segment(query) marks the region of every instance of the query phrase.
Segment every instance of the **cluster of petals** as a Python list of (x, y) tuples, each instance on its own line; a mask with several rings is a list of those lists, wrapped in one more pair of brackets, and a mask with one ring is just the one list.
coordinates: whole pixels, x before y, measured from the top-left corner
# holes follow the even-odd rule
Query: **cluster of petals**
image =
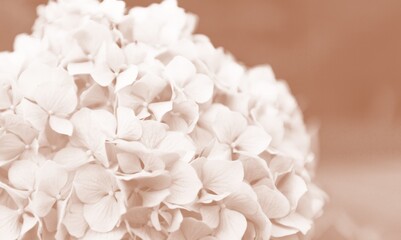
[(17, 35), (13, 52), (0, 52), (0, 235), (2, 239), (109, 239), (177, 240), (294, 239), (309, 239), (314, 219), (320, 215), (324, 202), (324, 194), (313, 183), (314, 154), (312, 140), (304, 125), (301, 113), (285, 82), (277, 80), (268, 65), (246, 68), (221, 48), (215, 48), (206, 36), (193, 33), (197, 18), (178, 7), (175, 0), (166, 0), (158, 4), (126, 10), (124, 2), (119, 0), (56, 0), (38, 8), (39, 16), (34, 25), (32, 34)]

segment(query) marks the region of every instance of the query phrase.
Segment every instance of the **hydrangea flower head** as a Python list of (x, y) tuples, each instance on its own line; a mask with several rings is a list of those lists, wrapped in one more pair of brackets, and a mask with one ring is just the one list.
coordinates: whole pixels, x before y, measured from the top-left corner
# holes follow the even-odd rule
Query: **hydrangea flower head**
[(38, 8), (39, 17), (36, 21), (31, 35), (21, 35), (16, 38), (14, 52), (0, 53), (0, 237), (6, 239), (136, 239), (151, 240), (176, 239), (180, 240), (213, 239), (309, 239), (314, 220), (321, 214), (325, 195), (314, 185), (311, 171), (314, 160), (310, 137), (303, 122), (301, 113), (285, 82), (276, 80), (270, 66), (245, 67), (220, 48), (215, 48), (206, 36), (193, 33), (197, 18), (177, 6), (176, 0), (166, 0), (158, 4), (126, 10), (124, 0), (56, 0)]

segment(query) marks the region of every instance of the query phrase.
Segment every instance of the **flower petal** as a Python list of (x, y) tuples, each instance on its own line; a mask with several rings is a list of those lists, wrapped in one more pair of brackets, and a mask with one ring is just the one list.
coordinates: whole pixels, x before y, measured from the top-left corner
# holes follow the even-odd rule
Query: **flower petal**
[(162, 189), (164, 190), (154, 191), (141, 191), (140, 194), (142, 198), (142, 206), (145, 207), (153, 207), (157, 206), (163, 201), (171, 194), (169, 190), (170, 189)]
[(191, 138), (187, 135), (181, 132), (167, 132), (167, 133), (164, 139), (159, 143), (158, 148), (160, 150), (164, 152), (171, 153), (177, 153), (184, 157), (183, 158), (182, 161), (184, 161), (188, 162), (192, 159), (195, 154), (196, 149), (194, 144)]
[(115, 88), (115, 92), (117, 92), (124, 88), (125, 87), (129, 86), (134, 83), (134, 82), (137, 78), (138, 74), (138, 67), (133, 65), (131, 65), (124, 71), (120, 73), (117, 77), (116, 85)]
[(221, 210), (220, 217), (220, 223), (217, 231), (215, 235), (218, 239), (229, 239), (236, 240), (236, 239), (240, 240), (244, 234), (246, 230), (247, 226), (247, 222), (245, 217), (241, 214), (235, 211), (226, 208)]
[(228, 161), (224, 160), (218, 161), (211, 161), (209, 160), (204, 163), (202, 170), (203, 176), (202, 180), (204, 188), (208, 189), (212, 191), (217, 194), (223, 194), (228, 192), (230, 193), (236, 191), (241, 186), (244, 176), (243, 168), (241, 162), (237, 161)]
[(193, 76), (196, 74), (196, 69), (193, 63), (187, 59), (181, 56), (175, 56), (167, 65), (165, 70), (165, 74), (179, 87), (183, 87), (186, 82)]
[(14, 159), (24, 152), (25, 148), (25, 144), (16, 136), (12, 134), (6, 134), (1, 136), (0, 137), (0, 159), (3, 160), (10, 160)]
[(74, 183), (75, 190), (78, 197), (83, 203), (90, 204), (96, 203), (99, 201), (111, 191), (114, 191), (116, 187), (116, 181), (111, 174), (107, 172), (104, 168), (99, 165), (89, 164), (79, 169), (76, 173)]
[(287, 198), (290, 203), (292, 211), (293, 210), (297, 207), (299, 199), (306, 193), (308, 189), (306, 184), (304, 180), (299, 176), (295, 174), (289, 174), (288, 176), (280, 181), (278, 188)]
[(84, 237), (81, 239), (90, 240), (122, 240), (127, 231), (126, 230), (124, 227), (120, 227), (118, 228), (113, 230), (109, 232), (97, 232), (92, 230), (88, 230)]
[(15, 212), (17, 211), (8, 208), (4, 206), (0, 205), (0, 213), (1, 211), (0, 218), (0, 236), (5, 239), (18, 239), (20, 232), (21, 227), (19, 223), (19, 215)]
[(117, 136), (122, 139), (129, 140), (137, 140), (141, 137), (142, 133), (142, 126), (140, 120), (136, 118), (135, 114), (133, 110), (125, 107), (118, 107), (117, 110)]
[(46, 111), (62, 115), (66, 115), (71, 113), (76, 109), (78, 98), (77, 100), (76, 89), (74, 85), (72, 77), (68, 73), (61, 69), (54, 78), (65, 79), (63, 82), (62, 80), (47, 82), (40, 84), (35, 92), (35, 101)]
[(55, 132), (66, 135), (71, 136), (73, 132), (73, 126), (71, 122), (69, 120), (55, 116), (50, 116), (49, 121), (50, 126)]
[(239, 135), (235, 142), (236, 147), (239, 151), (243, 151), (247, 153), (252, 153), (256, 155), (257, 155), (265, 150), (268, 146), (271, 141), (272, 138), (265, 132), (263, 128), (261, 128), (254, 126), (248, 126), (245, 131)]
[(211, 98), (213, 94), (213, 89), (214, 85), (212, 80), (207, 76), (203, 74), (198, 74), (192, 79), (191, 79), (185, 87), (185, 93), (187, 97), (194, 100), (195, 102), (200, 103), (204, 103), (211, 99)]
[(36, 104), (33, 103), (28, 100), (24, 99), (23, 98), (17, 108), (17, 113), (23, 116), (24, 120), (25, 120), (31, 123), (33, 127), (40, 131), (44, 131), (48, 118), (48, 113)]
[(67, 147), (58, 151), (53, 158), (53, 161), (61, 165), (67, 170), (74, 170), (83, 165), (89, 162), (89, 158), (85, 151), (80, 148), (68, 147)]
[(245, 130), (247, 126), (247, 122), (245, 118), (241, 114), (237, 112), (233, 112), (227, 109), (221, 109), (219, 113), (216, 115), (216, 119), (213, 123), (212, 128), (217, 137), (220, 142), (229, 144), (233, 143), (236, 138)]
[(205, 205), (207, 206), (202, 206), (200, 209), (200, 213), (202, 217), (202, 222), (206, 224), (208, 227), (213, 228), (213, 229), (218, 227), (220, 220), (220, 206), (214, 205), (209, 206)]
[(45, 217), (50, 211), (57, 199), (42, 191), (37, 191), (32, 194), (32, 198), (31, 207), (33, 211), (37, 216), (41, 217)]
[(73, 236), (79, 238), (83, 237), (88, 227), (88, 226), (83, 216), (83, 204), (72, 204), (69, 208), (63, 220), (63, 223), (66, 227), (68, 232)]
[(46, 193), (50, 196), (55, 197), (59, 194), (61, 194), (62, 189), (66, 186), (68, 179), (68, 175), (67, 171), (53, 161), (48, 160), (44, 164), (39, 170), (38, 179), (38, 190), (42, 191)]
[(11, 166), (8, 171), (8, 178), (10, 182), (15, 188), (23, 190), (33, 190), (35, 182), (36, 174), (38, 167), (33, 161), (27, 160), (21, 160), (19, 161), (15, 161)]
[(270, 189), (270, 188), (266, 186), (260, 185), (261, 186), (256, 186), (254, 190), (255, 190), (256, 194), (257, 194), (259, 203), (267, 217), (271, 219), (281, 218), (289, 214), (291, 209), (290, 208), (290, 204), (286, 197), (279, 191), (277, 190)]
[(166, 200), (167, 202), (180, 205), (184, 205), (190, 203), (195, 200), (198, 193), (201, 188), (202, 184), (199, 179), (193, 167), (187, 163), (179, 160), (177, 160), (172, 166), (169, 170), (172, 178), (172, 183), (169, 189), (171, 193)]
[(312, 221), (295, 212), (283, 218), (278, 219), (276, 220), (278, 223), (283, 225), (287, 227), (294, 228), (298, 230), (304, 235), (306, 235), (309, 230), (311, 229), (312, 225)]
[(91, 229), (98, 232), (105, 233), (111, 231), (116, 225), (120, 219), (121, 213), (120, 215), (120, 210), (117, 202), (114, 196), (105, 196), (97, 202), (93, 204), (85, 205), (83, 211), (84, 217)]
[(91, 62), (82, 62), (78, 63), (69, 63), (67, 67), (68, 73), (73, 76), (76, 75), (86, 74), (90, 74), (92, 72), (93, 68), (93, 63)]
[(115, 78), (116, 77), (115, 75), (110, 69), (107, 64), (103, 63), (96, 63), (90, 75), (96, 83), (103, 87), (109, 86)]

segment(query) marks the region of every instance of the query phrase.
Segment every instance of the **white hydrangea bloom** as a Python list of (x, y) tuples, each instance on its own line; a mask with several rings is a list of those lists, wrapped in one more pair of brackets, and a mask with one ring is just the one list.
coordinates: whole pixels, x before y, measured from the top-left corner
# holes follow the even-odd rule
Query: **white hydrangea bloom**
[(19, 35), (15, 41), (15, 52), (0, 53), (0, 237), (7, 239), (183, 239), (308, 239), (315, 218), (321, 213), (325, 195), (312, 182), (311, 165), (314, 161), (310, 137), (306, 131), (298, 105), (284, 81), (277, 81), (270, 66), (259, 66), (248, 69), (220, 48), (215, 48), (206, 36), (193, 33), (197, 18), (179, 8), (175, 0), (166, 0), (161, 3), (126, 11), (124, 2), (119, 0), (56, 0), (38, 8), (39, 15), (31, 35)]

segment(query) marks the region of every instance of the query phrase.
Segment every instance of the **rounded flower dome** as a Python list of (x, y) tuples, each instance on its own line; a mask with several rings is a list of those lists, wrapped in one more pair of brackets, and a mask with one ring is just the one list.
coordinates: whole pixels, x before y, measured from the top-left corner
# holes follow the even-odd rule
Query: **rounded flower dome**
[(315, 157), (312, 150), (311, 138), (305, 127), (299, 107), (285, 82), (276, 79), (269, 65), (247, 68), (222, 49), (214, 47), (207, 36), (193, 33), (198, 18), (178, 7), (175, 0), (166, 0), (158, 4), (126, 10), (124, 1), (116, 0), (58, 0), (39, 7), (32, 35), (17, 35), (13, 52), (0, 52), (0, 235), (2, 239), (139, 239), (148, 240), (175, 239), (179, 240), (214, 239), (309, 239), (315, 218), (321, 214), (325, 195), (312, 181)]

